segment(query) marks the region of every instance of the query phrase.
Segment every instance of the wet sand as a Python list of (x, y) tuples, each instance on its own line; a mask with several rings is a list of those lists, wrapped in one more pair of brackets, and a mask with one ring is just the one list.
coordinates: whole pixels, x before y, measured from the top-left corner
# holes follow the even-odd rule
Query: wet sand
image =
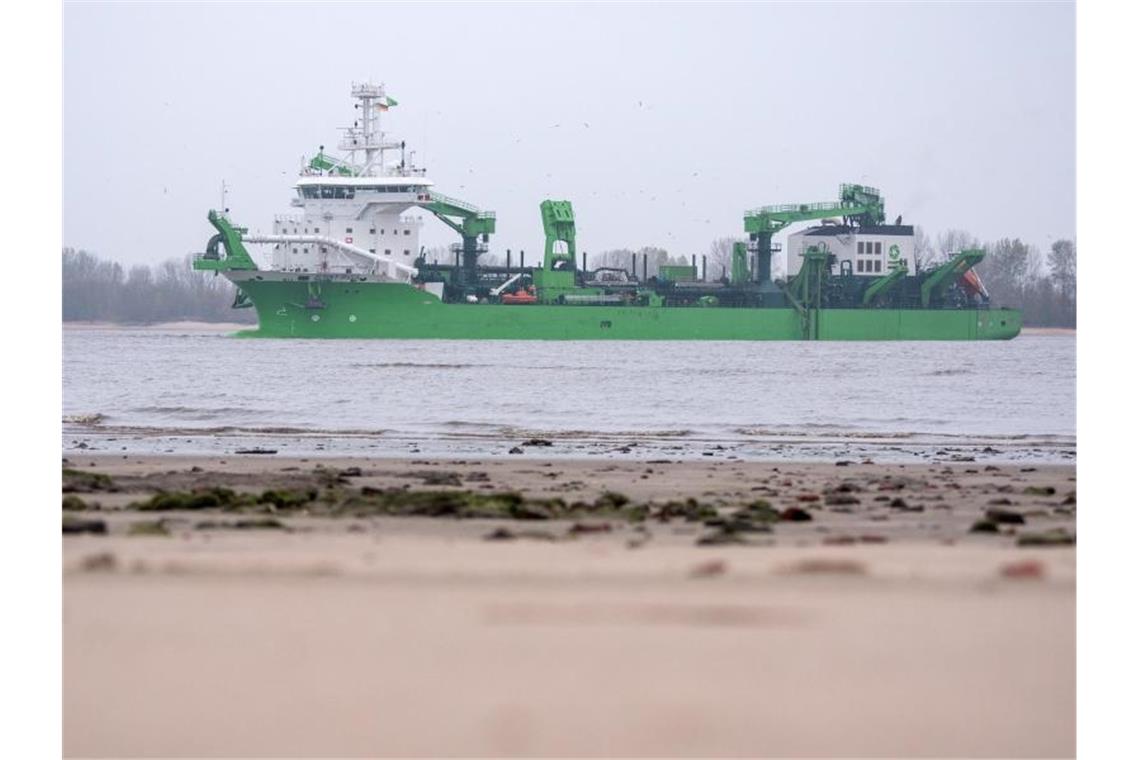
[[(658, 755), (1058, 757), (1075, 753), (1075, 550), (1070, 546), (1018, 546), (1028, 538), (1075, 533), (1075, 471), (1071, 465), (1020, 467), (966, 463), (902, 465), (764, 462), (544, 460), (537, 445), (519, 456), (488, 460), (305, 460), (256, 455), (224, 458), (68, 456), (70, 491), (89, 509), (65, 511), (65, 521), (101, 521), (104, 532), (64, 536), (64, 748), (68, 756)], [(517, 493), (509, 508), (530, 518), (410, 516), (401, 495), (445, 492), (485, 510), (499, 506), (476, 495)], [(159, 493), (180, 494), (217, 486), (250, 496), (227, 507), (139, 510)], [(253, 501), (269, 489), (278, 501), (314, 485), (325, 498), (299, 508)], [(990, 532), (970, 532), (989, 509)]]

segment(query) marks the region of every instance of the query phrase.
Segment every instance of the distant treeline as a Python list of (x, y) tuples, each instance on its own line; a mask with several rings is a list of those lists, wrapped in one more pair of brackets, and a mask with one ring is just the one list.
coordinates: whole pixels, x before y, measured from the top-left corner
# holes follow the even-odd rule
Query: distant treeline
[(182, 321), (233, 322), (254, 322), (255, 316), (252, 309), (231, 310), (235, 294), (235, 287), (223, 277), (192, 270), (190, 256), (183, 260), (171, 259), (151, 267), (138, 265), (125, 270), (119, 263), (101, 259), (85, 251), (64, 247), (62, 254), (62, 304), (64, 321), (90, 321), (135, 324)]

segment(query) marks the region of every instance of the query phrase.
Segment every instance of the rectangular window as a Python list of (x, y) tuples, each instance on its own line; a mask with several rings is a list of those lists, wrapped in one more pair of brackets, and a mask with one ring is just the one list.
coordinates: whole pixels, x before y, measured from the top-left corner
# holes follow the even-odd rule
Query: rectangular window
[(369, 252), (374, 254), (376, 253), (376, 249), (370, 247)]
[(410, 235), (410, 231), (409, 229), (405, 229), (403, 234), (406, 235)]
[(353, 228), (349, 227), (346, 227), (346, 234), (350, 234), (353, 232)]
[(314, 233), (318, 233), (320, 232), (320, 228), (318, 227), (314, 227)]
[[(861, 260), (857, 260), (857, 271), (859, 272), (863, 272), (864, 270), (864, 261), (860, 259)], [(859, 245), (862, 246), (861, 242)]]
[(865, 253), (864, 249), (865, 245), (863, 241), (859, 241), (857, 244), (857, 253), (861, 255)]
[(875, 272), (881, 272), (882, 270), (882, 261), (880, 260), (875, 260), (874, 263), (874, 268)]
[(877, 255), (881, 255), (882, 251), (882, 245), (881, 241), (876, 241), (874, 245), (875, 247), (874, 253)]
[(386, 254), (384, 255), (391, 255), (391, 250), (389, 249), (385, 249), (384, 253)]
[(410, 250), (406, 249), (402, 252), (405, 256), (409, 256), (410, 254)]
[(372, 234), (376, 234), (376, 228), (370, 228), (369, 233)]

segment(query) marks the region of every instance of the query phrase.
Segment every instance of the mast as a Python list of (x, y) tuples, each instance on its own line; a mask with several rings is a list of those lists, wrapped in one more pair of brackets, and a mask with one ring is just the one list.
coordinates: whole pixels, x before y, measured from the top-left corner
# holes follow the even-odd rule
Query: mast
[(352, 84), (351, 95), (359, 101), (354, 107), (361, 112), (353, 127), (345, 128), (345, 134), (340, 143), (340, 149), (349, 151), (352, 155), (352, 162), (356, 164), (356, 155), (359, 150), (364, 152), (364, 161), (359, 173), (363, 176), (372, 176), (384, 173), (384, 150), (400, 147), (398, 143), (384, 142), (384, 134), (381, 129), (380, 114), (395, 104), (395, 100), (387, 96), (383, 83), (376, 84), (368, 83)]

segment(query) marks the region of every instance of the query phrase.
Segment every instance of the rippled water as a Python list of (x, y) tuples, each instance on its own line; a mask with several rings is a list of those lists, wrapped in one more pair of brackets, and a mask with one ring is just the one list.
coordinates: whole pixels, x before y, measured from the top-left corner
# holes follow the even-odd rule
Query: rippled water
[(553, 440), (543, 453), (696, 456), (710, 451), (749, 458), (851, 455), (1055, 459), (1072, 457), (1075, 449), (1075, 339), (1070, 336), (1023, 336), (1009, 342), (941, 343), (304, 341), (235, 339), (222, 332), (193, 329), (64, 329), (64, 450), (80, 447), (117, 451), (225, 452), (252, 445), (288, 453), (467, 454), (505, 453), (503, 447), (535, 436)]

